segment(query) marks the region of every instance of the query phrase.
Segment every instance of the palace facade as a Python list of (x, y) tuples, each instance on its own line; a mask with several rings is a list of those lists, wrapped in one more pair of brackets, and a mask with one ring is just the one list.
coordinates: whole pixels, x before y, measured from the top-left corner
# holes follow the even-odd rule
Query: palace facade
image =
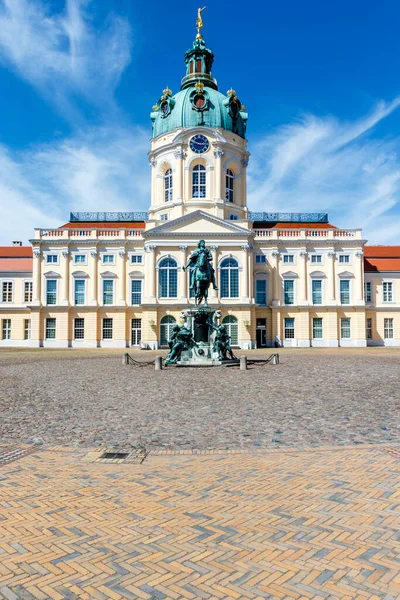
[(211, 250), (219, 290), (210, 290), (209, 304), (222, 312), (221, 322), (227, 326), (234, 345), (245, 349), (278, 345), (295, 347), (326, 346), (400, 345), (400, 246), (367, 246), (360, 229), (340, 229), (329, 223), (327, 213), (254, 213), (247, 208), (246, 173), (249, 157), (246, 136), (247, 112), (233, 88), (224, 94), (219, 91), (211, 70), (214, 56), (199, 32), (192, 46), (185, 54), (186, 74), (176, 95), (166, 88), (151, 112), (152, 138), (149, 156), (151, 172), (151, 204), (147, 213), (71, 213), (69, 222), (53, 229), (35, 229), (31, 247), (23, 247), (17, 241), (13, 246), (0, 248), (0, 292), (1, 346), (83, 347), (139, 347), (155, 349), (166, 345), (173, 325), (180, 322), (181, 313), (192, 301), (188, 273), (182, 269), (201, 238)]

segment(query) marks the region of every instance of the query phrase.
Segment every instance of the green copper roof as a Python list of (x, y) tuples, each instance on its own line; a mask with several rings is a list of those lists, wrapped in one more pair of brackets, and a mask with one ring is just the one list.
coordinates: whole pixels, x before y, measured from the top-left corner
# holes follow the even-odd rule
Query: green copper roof
[(191, 49), (185, 53), (186, 74), (181, 83), (181, 90), (173, 95), (170, 89), (165, 89), (150, 115), (153, 126), (153, 139), (176, 128), (189, 128), (202, 126), (210, 128), (222, 128), (245, 138), (247, 114), (234, 90), (230, 90), (226, 95), (219, 93), (216, 80), (212, 77), (211, 70), (214, 56), (206, 46), (204, 40), (200, 38), (195, 40)]

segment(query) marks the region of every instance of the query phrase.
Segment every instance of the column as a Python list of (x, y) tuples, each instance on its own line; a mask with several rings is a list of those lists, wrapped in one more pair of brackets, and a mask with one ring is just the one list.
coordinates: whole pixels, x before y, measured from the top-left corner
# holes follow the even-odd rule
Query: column
[[(220, 283), (218, 275), (219, 275), (218, 270), (218, 245), (213, 244), (213, 245), (208, 246), (212, 254), (212, 265), (215, 270), (215, 274), (217, 283), (217, 287), (220, 288)], [(209, 287), (210, 298), (217, 302), (218, 299), (218, 291), (214, 290), (212, 286)]]
[(308, 254), (306, 251), (301, 251), (300, 254), (302, 264), (300, 270), (300, 286), (298, 299), (298, 303), (307, 304), (308, 294), (307, 268), (307, 264)]
[(176, 160), (176, 167), (173, 180), (173, 199), (177, 201), (182, 201), (183, 197), (183, 162), (186, 157), (186, 152), (182, 149), (178, 149), (174, 152), (174, 156)]
[(279, 264), (280, 252), (276, 251), (271, 252), (271, 256), (273, 260), (271, 265), (273, 274), (272, 281), (273, 284), (272, 289), (272, 305), (278, 306), (280, 302), (281, 294), (280, 285), (279, 268)]
[(60, 304), (65, 305), (69, 305), (69, 250), (67, 249), (62, 251), (62, 256), (64, 264), (61, 283), (62, 283), (62, 287), (60, 291)]
[(187, 285), (188, 273), (187, 271), (183, 271), (182, 267), (186, 265), (186, 253), (188, 246), (186, 245), (180, 245), (179, 248), (181, 252), (181, 266), (179, 271), (178, 282), (178, 289), (179, 287), (178, 295), (182, 300), (187, 301), (188, 294)]
[(117, 304), (124, 306), (126, 306), (126, 253), (125, 249), (118, 250), (118, 285), (117, 300)]
[(99, 305), (98, 292), (98, 254), (96, 249), (90, 251), (91, 263), (90, 276), (91, 288), (91, 292), (90, 305), (95, 306)]
[(336, 253), (331, 251), (327, 255), (330, 262), (330, 266), (328, 266), (328, 302), (336, 304), (336, 297), (335, 288), (336, 290), (335, 281), (335, 263)]
[(250, 248), (250, 244), (245, 244), (241, 246), (242, 250), (242, 262), (243, 266), (242, 277), (242, 301), (247, 302), (249, 301), (249, 288), (248, 265), (248, 259)]
[(145, 250), (148, 254), (147, 255), (145, 277), (146, 295), (149, 302), (155, 302), (156, 298), (155, 289), (156, 291), (156, 278), (155, 257), (156, 245), (149, 245), (145, 246)]
[(41, 276), (42, 278), (41, 269), (41, 253), (40, 249), (34, 249), (33, 252), (33, 300), (32, 304), (40, 305), (41, 297)]
[(215, 161), (215, 199), (224, 199), (224, 195), (222, 193), (222, 158), (224, 154), (223, 150), (220, 148), (216, 148), (213, 153)]
[(357, 251), (355, 254), (357, 261), (357, 270), (355, 274), (357, 283), (356, 290), (356, 296), (355, 300), (360, 303), (364, 303), (364, 277), (363, 260), (363, 256), (364, 256), (362, 251)]

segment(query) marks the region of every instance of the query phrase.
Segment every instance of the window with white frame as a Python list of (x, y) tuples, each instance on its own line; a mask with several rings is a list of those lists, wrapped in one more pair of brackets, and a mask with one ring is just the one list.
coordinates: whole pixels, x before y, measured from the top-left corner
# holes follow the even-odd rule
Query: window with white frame
[(264, 306), (267, 304), (267, 280), (264, 278), (259, 278), (255, 280), (255, 298), (256, 304), (258, 304)]
[(165, 258), (160, 261), (159, 267), (159, 298), (177, 298), (177, 289), (178, 269), (177, 262), (172, 258)]
[(349, 339), (351, 336), (351, 319), (349, 318), (341, 318), (340, 324), (341, 330), (341, 339)]
[(224, 317), (222, 321), (222, 325), (226, 328), (227, 332), (231, 339), (230, 340), (231, 345), (236, 346), (238, 345), (238, 320), (234, 315), (229, 315)]
[(348, 279), (341, 279), (340, 282), (340, 303), (344, 305), (350, 304), (350, 280)]
[(372, 318), (366, 318), (366, 339), (372, 339)]
[(85, 280), (83, 279), (75, 279), (74, 282), (74, 301), (75, 305), (84, 305), (85, 303)]
[(83, 340), (84, 338), (84, 318), (75, 318), (74, 321), (74, 339), (77, 340)]
[(284, 282), (284, 304), (287, 305), (293, 305), (294, 303), (294, 280), (292, 279), (285, 279)]
[(113, 337), (113, 319), (111, 318), (104, 318), (102, 324), (102, 338), (103, 340), (112, 339)]
[(132, 279), (131, 284), (131, 297), (132, 305), (140, 305), (142, 301), (142, 280), (138, 279)]
[(112, 305), (114, 301), (114, 281), (112, 280), (105, 280), (107, 279), (103, 280), (103, 305)]
[(258, 264), (266, 264), (266, 256), (263, 254), (256, 254), (255, 257), (255, 263)]
[(139, 264), (143, 263), (143, 256), (141, 255), (132, 255), (131, 258), (131, 264)]
[(46, 282), (46, 304), (49, 305), (56, 305), (57, 303), (57, 280), (53, 279), (47, 279)]
[(320, 254), (311, 254), (311, 263), (314, 264), (322, 264), (322, 255)]
[(294, 255), (292, 254), (283, 254), (283, 263), (286, 264), (294, 264)]
[(2, 322), (2, 340), (10, 340), (11, 338), (11, 319), (3, 319)]
[(365, 282), (364, 285), (364, 290), (365, 302), (367, 303), (371, 303), (372, 301), (372, 283), (370, 282)]
[(206, 198), (206, 168), (202, 165), (197, 165), (193, 168), (192, 177), (192, 198)]
[(85, 254), (74, 254), (74, 263), (75, 265), (79, 264), (82, 265), (86, 265), (87, 263), (87, 255)]
[(24, 319), (24, 340), (30, 340), (31, 336), (31, 320), (29, 319)]
[(313, 339), (322, 339), (323, 337), (323, 319), (321, 318), (313, 318), (313, 324), (312, 322), (313, 330)]
[(239, 220), (239, 216), (237, 214), (231, 213), (230, 212), (229, 219), (232, 220)]
[(168, 213), (164, 213), (160, 215), (160, 220), (163, 221), (168, 221)]
[(323, 286), (322, 280), (318, 279), (312, 279), (312, 304), (319, 305), (323, 304), (322, 303), (322, 284)]
[(349, 264), (350, 262), (350, 255), (346, 254), (340, 254), (338, 255), (339, 259), (339, 263), (342, 264)]
[(230, 202), (234, 202), (234, 174), (232, 170), (231, 169), (227, 169), (226, 174), (226, 201)]
[(294, 339), (295, 335), (295, 329), (294, 331), (295, 323), (295, 319), (293, 318), (284, 318), (284, 338), (287, 339)]
[(114, 265), (115, 263), (115, 255), (113, 254), (103, 254), (102, 257), (102, 264)]
[(54, 318), (46, 318), (45, 325), (45, 336), (46, 340), (56, 339), (56, 319)]
[(393, 282), (392, 282), (386, 281), (388, 282), (383, 282), (383, 302), (393, 302)]
[(46, 257), (46, 264), (58, 264), (59, 259), (58, 254), (47, 254)]
[(3, 303), (12, 303), (13, 301), (13, 282), (11, 281), (3, 281), (2, 284), (2, 293), (1, 298)]
[(385, 318), (384, 321), (384, 339), (393, 339), (394, 335), (393, 322), (393, 318)]
[(164, 178), (164, 198), (166, 202), (168, 201), (172, 201), (173, 197), (173, 180), (172, 169), (168, 169), (165, 173)]
[(239, 265), (236, 259), (232, 258), (227, 258), (222, 261), (220, 267), (221, 296), (221, 298), (239, 298)]
[(25, 281), (24, 284), (24, 303), (28, 303), (32, 302), (33, 296), (33, 282), (31, 281)]

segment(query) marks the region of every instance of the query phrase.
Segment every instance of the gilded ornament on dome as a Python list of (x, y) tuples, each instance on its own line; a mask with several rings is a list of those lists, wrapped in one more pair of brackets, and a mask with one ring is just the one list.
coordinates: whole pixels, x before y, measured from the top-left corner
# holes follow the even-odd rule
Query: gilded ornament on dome
[(200, 29), (204, 27), (202, 16), (202, 12), (205, 10), (206, 6), (202, 7), (204, 8), (198, 8), (197, 17), (196, 23), (197, 31), (196, 39), (202, 39), (202, 36), (200, 32)]
[(199, 94), (203, 91), (204, 87), (204, 84), (202, 82), (198, 81), (195, 85), (196, 86), (194, 86)]
[(163, 95), (166, 96), (170, 96), (172, 95), (172, 91), (168, 88), (168, 85), (163, 91)]
[(236, 91), (231, 88), (227, 91), (227, 95), (230, 96), (236, 96)]

